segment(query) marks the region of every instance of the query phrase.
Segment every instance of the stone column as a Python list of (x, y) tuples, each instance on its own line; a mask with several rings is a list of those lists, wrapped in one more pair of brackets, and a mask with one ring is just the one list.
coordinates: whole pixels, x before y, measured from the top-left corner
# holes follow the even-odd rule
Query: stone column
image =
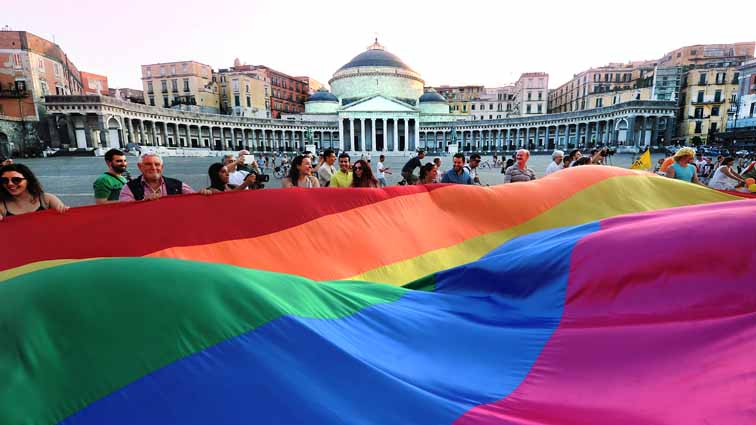
[(349, 118), (350, 128), (349, 138), (349, 142), (347, 146), (346, 140), (345, 143), (345, 148), (348, 146), (348, 151), (352, 152), (353, 150), (354, 152), (354, 135), (355, 119), (353, 118)]
[(344, 138), (344, 127), (343, 118), (339, 118), (339, 135), (340, 145), (338, 148), (339, 151), (344, 151), (348, 148), (344, 145), (345, 136)]
[(636, 144), (635, 129), (636, 120), (635, 122), (635, 116), (627, 117), (627, 123), (626, 142), (625, 142), (627, 146), (633, 146)]
[[(157, 122), (153, 121), (151, 122), (150, 131), (153, 145), (156, 146), (158, 145), (158, 140), (156, 134), (156, 130), (155, 126)], [(200, 144), (201, 142), (201, 130), (200, 132)]]
[(383, 134), (383, 145), (381, 151), (382, 152), (383, 152), (387, 151), (388, 139), (388, 129), (387, 124), (388, 120), (385, 118), (381, 118)]
[(664, 133), (665, 134), (664, 139), (664, 144), (667, 145), (670, 143), (672, 138), (674, 134), (675, 120), (673, 117), (666, 117), (665, 121), (666, 125)]
[(130, 118), (126, 118), (127, 127), (128, 133), (127, 143), (137, 143), (135, 137), (134, 137), (132, 120)]
[(360, 118), (360, 138), (359, 142), (360, 146), (360, 151), (365, 151), (365, 135), (366, 129), (365, 122), (365, 118)]
[(405, 117), (404, 121), (405, 125), (404, 131), (405, 135), (405, 145), (404, 150), (405, 152), (409, 151), (409, 119)]
[(149, 145), (149, 141), (147, 139), (145, 130), (144, 125), (144, 121), (140, 119), (139, 123), (139, 127), (140, 139), (144, 145)]
[(420, 132), (419, 125), (419, 121), (416, 117), (414, 120), (414, 124), (415, 144), (415, 149), (417, 149), (419, 144), (419, 136)]
[(393, 152), (398, 152), (398, 143), (399, 139), (398, 132), (398, 119), (394, 117), (393, 122), (393, 127), (394, 125), (393, 132)]

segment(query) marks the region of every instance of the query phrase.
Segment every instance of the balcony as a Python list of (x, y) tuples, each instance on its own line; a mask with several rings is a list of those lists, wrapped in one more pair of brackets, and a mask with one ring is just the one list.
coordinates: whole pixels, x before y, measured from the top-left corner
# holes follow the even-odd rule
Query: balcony
[(27, 97), (29, 96), (29, 92), (24, 90), (25, 91), (20, 91), (13, 89), (3, 89), (1, 90), (0, 91), (0, 98), (14, 98), (18, 99), (22, 98)]
[(705, 97), (702, 99), (697, 99), (691, 102), (691, 104), (695, 105), (712, 104), (719, 104), (724, 103), (724, 98), (709, 97)]

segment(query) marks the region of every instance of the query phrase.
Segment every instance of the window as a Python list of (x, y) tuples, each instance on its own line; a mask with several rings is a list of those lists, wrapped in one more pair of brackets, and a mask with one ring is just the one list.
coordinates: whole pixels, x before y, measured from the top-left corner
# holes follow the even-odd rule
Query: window
[(167, 85), (167, 80), (161, 80), (161, 85), (162, 93), (166, 93), (168, 92)]
[(190, 92), (189, 79), (185, 78), (184, 80), (183, 78), (183, 91), (185, 92)]
[(732, 103), (736, 103), (737, 101), (737, 95), (736, 93), (732, 93), (730, 102)]
[(537, 107), (537, 111), (538, 113), (542, 113), (542, 104), (538, 104)]
[(233, 81), (232, 79), (232, 88), (233, 92), (238, 93), (239, 91), (239, 81), (238, 79), (234, 79)]
[(489, 106), (489, 110), (493, 110), (493, 103), (490, 103)]
[(705, 85), (706, 83), (707, 78), (706, 77), (706, 73), (700, 73), (699, 76), (699, 85)]
[(710, 132), (716, 132), (718, 127), (718, 123), (714, 122), (712, 122), (710, 126)]
[(697, 101), (698, 103), (702, 103), (704, 100), (704, 91), (698, 91), (697, 97)]
[(148, 81), (147, 84), (147, 88), (148, 94), (150, 94), (154, 93), (153, 88), (153, 83), (152, 81)]
[(711, 112), (711, 116), (719, 116), (720, 111), (720, 107), (718, 106), (713, 106)]
[(240, 101), (240, 97), (238, 94), (234, 96), (234, 105), (237, 107), (241, 106)]
[(47, 84), (45, 81), (41, 81), (40, 83), (43, 97), (44, 95), (49, 95), (49, 92)]
[(471, 110), (475, 110), (475, 104), (472, 104), (471, 106)]
[(53, 65), (54, 70), (54, 74), (56, 77), (60, 77), (62, 72), (62, 70), (60, 64), (56, 63), (54, 63)]
[(696, 121), (695, 126), (694, 134), (700, 134), (702, 131), (702, 122), (700, 121)]
[(489, 115), (489, 119), (493, 119), (493, 116), (491, 115)]
[(527, 94), (527, 99), (529, 102), (532, 98), (532, 94), (533, 93), (529, 92)]
[(161, 66), (160, 70), (160, 74), (161, 76), (165, 76), (166, 74), (165, 68)]
[(171, 80), (172, 86), (172, 91), (174, 92), (178, 92), (178, 81), (177, 79), (173, 79)]
[(14, 67), (17, 69), (21, 69), (22, 67), (21, 56), (19, 53), (15, 53), (13, 56), (14, 63)]
[(701, 107), (696, 107), (694, 113), (694, 117), (699, 119), (703, 118), (703, 108)]
[(154, 96), (149, 96), (149, 105), (151, 106), (155, 106), (155, 100)]
[(722, 92), (721, 90), (717, 90), (715, 91), (714, 102), (720, 102), (722, 99)]
[(188, 65), (187, 63), (183, 63), (182, 66), (182, 72), (184, 73), (188, 72)]
[(616, 95), (614, 96), (613, 97), (613, 104), (617, 104), (618, 102), (618, 96)]
[(542, 100), (543, 94), (543, 92), (538, 92), (538, 99), (539, 101)]
[(172, 75), (176, 75), (176, 65), (172, 65), (171, 68), (171, 73)]
[(246, 96), (246, 101), (247, 107), (251, 107), (251, 100), (250, 96)]
[(739, 72), (735, 72), (733, 77), (732, 84), (739, 84)]
[(44, 64), (44, 60), (41, 58), (39, 58), (38, 63), (38, 69), (40, 72), (44, 72), (45, 70)]
[(152, 77), (151, 67), (146, 67), (145, 69), (146, 73), (146, 77)]
[(754, 113), (756, 106), (756, 102), (752, 103), (751, 103), (749, 115), (750, 116), (752, 117), (754, 114)]
[(696, 56), (697, 55), (697, 51), (696, 49), (692, 49), (690, 52), (691, 57), (692, 56)]
[(163, 106), (166, 108), (170, 107), (169, 106), (169, 102), (168, 97), (163, 97)]
[(603, 98), (597, 98), (595, 101), (595, 107), (598, 108), (602, 107), (603, 105)]
[(526, 113), (529, 113), (527, 114), (531, 113), (531, 105), (527, 105), (526, 109)]

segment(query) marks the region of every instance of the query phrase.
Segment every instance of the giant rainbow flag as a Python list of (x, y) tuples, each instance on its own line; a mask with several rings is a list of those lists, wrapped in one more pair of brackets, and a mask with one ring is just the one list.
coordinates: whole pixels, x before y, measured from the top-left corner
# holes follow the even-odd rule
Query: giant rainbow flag
[(446, 424), (756, 424), (756, 202), (636, 171), (591, 166), (565, 170), (533, 183), (489, 187), (439, 186), (390, 187), (384, 190), (358, 189), (276, 190), (169, 198), (147, 202), (76, 208), (63, 215), (50, 211), (9, 218), (0, 223), (3, 247), (0, 257), (0, 424)]

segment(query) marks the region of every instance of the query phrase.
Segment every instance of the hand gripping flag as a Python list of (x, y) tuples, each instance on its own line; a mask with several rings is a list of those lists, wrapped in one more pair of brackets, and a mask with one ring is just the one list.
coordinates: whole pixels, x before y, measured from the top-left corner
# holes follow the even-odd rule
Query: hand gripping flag
[(74, 208), (64, 214), (48, 211), (5, 218), (0, 224), (4, 248), (0, 257), (0, 425), (251, 424), (703, 424), (756, 424), (756, 237), (756, 202), (675, 180), (615, 167), (574, 167), (533, 182), (487, 187), (456, 185), (401, 186), (378, 189), (285, 189), (171, 197), (154, 201)]

